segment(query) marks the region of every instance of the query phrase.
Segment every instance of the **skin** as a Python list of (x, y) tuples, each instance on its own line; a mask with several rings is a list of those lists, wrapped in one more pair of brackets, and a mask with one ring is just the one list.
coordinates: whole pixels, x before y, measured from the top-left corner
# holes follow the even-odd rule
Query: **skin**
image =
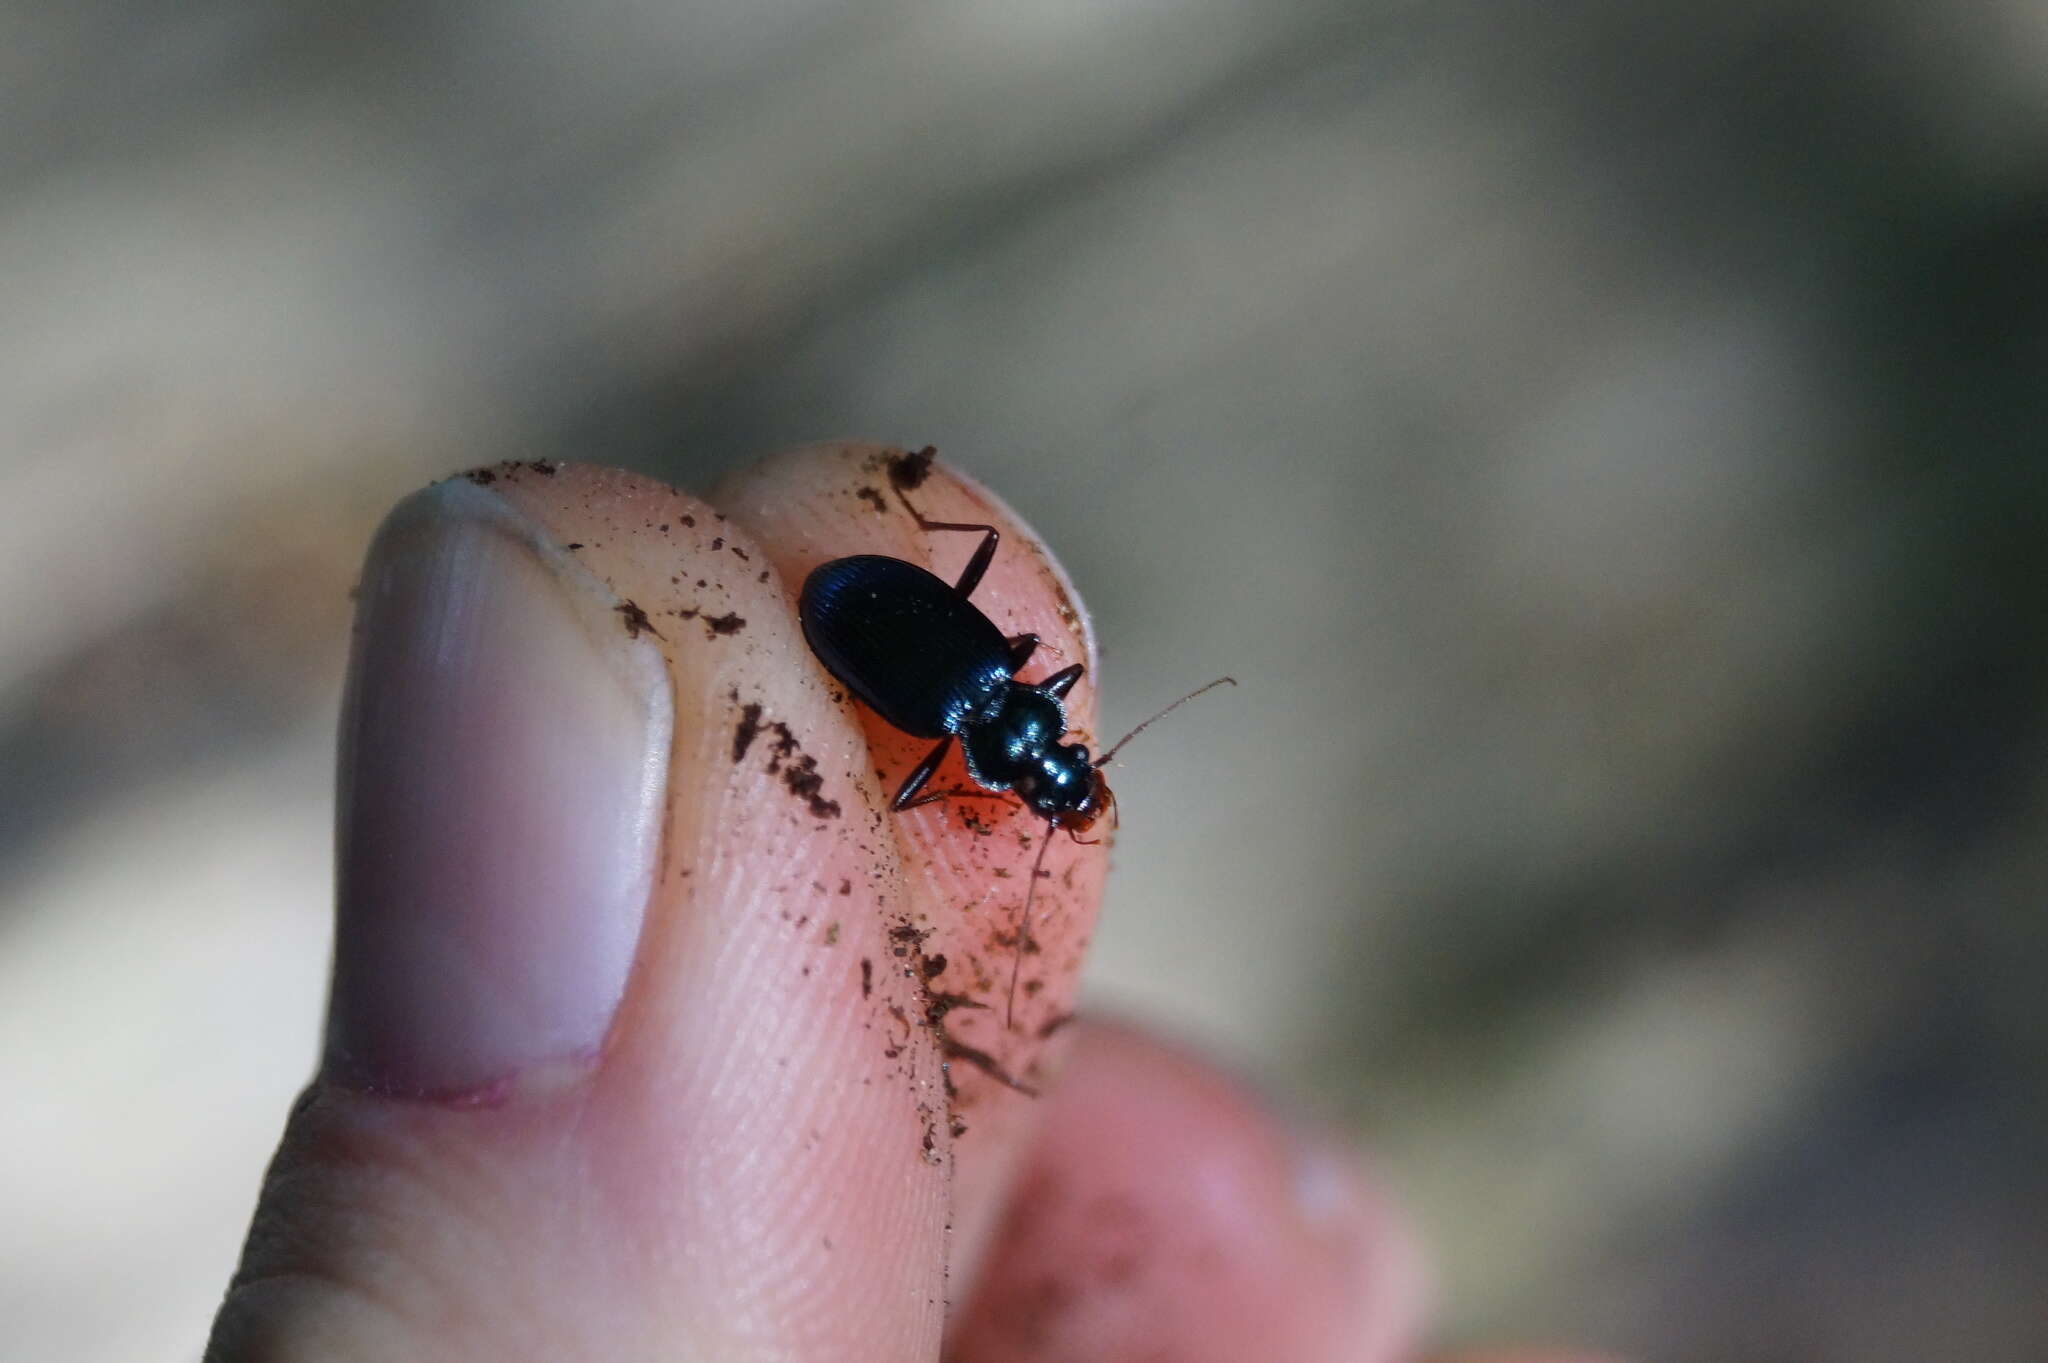
[[(674, 717), (656, 860), (626, 984), (597, 1045), (459, 1085), (389, 1083), (411, 1060), (337, 1001), (327, 1063), (291, 1114), (208, 1359), (961, 1360), (1391, 1360), (1415, 1357), (1426, 1295), (1419, 1253), (1363, 1164), (1337, 1143), (1285, 1121), (1216, 1068), (1124, 1026), (1068, 1021), (1109, 849), (1058, 838), (1048, 852), (1014, 1025), (1001, 1017), (1022, 889), (1045, 826), (1006, 803), (971, 800), (892, 815), (887, 797), (925, 750), (845, 698), (802, 643), (793, 588), (823, 558), (877, 551), (957, 574), (974, 537), (919, 532), (888, 492), (892, 450), (835, 444), (767, 459), (698, 500), (629, 474), (575, 465), (495, 469), (488, 489), (537, 525), (623, 604), (617, 624), (663, 670)], [(1094, 653), (1079, 602), (1038, 540), (988, 493), (940, 465), (910, 494), (929, 518), (998, 524), (1004, 545), (975, 600), (1006, 632), (1038, 631), (1048, 643), (1027, 678), (1082, 660), (1090, 673), (1070, 697), (1071, 726), (1095, 746)], [(337, 955), (375, 983), (420, 967), (388, 951), (392, 920), (352, 899), (339, 917)], [(344, 785), (344, 847), (388, 815), (372, 787)], [(1570, 1356), (1501, 1354), (1483, 1363), (1576, 1363)], [(486, 724), (544, 723), (509, 706)], [(345, 901), (382, 882), (344, 879)], [(964, 785), (956, 759), (934, 785)], [(817, 783), (790, 779), (805, 757)]]

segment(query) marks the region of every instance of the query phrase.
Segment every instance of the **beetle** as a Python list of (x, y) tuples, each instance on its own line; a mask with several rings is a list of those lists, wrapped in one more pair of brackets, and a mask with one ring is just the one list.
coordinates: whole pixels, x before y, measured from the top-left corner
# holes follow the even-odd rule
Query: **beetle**
[[(1081, 742), (1068, 742), (1064, 699), (1086, 671), (1080, 662), (1069, 665), (1034, 683), (1017, 678), (1042, 643), (1035, 633), (1006, 636), (970, 599), (996, 555), (1001, 535), (993, 524), (930, 521), (896, 488), (898, 498), (923, 531), (977, 532), (981, 539), (960, 576), (951, 584), (924, 568), (893, 557), (869, 554), (832, 559), (813, 569), (802, 586), (797, 609), (805, 639), (829, 672), (894, 728), (937, 743), (903, 780), (890, 803), (898, 813), (949, 797), (923, 791), (957, 740), (971, 778), (989, 794), (1012, 794), (1030, 811), (1079, 841), (1116, 803), (1101, 770), (1132, 737), (1178, 705), (1233, 678), (1221, 677), (1159, 711), (1098, 758)], [(1041, 840), (1022, 910), (1005, 1024), (1013, 1014), (1018, 974), (1030, 937), (1030, 911), (1049, 837)]]
[(1031, 811), (1073, 834), (1087, 831), (1099, 820), (1113, 797), (1084, 744), (1059, 742), (1066, 732), (1064, 698), (1084, 673), (1083, 664), (1072, 664), (1033, 684), (1016, 679), (1042, 642), (1035, 633), (1006, 637), (970, 600), (1001, 540), (994, 526), (925, 521), (925, 530), (976, 530), (984, 536), (958, 581), (951, 584), (908, 561), (880, 555), (859, 555), (826, 561), (806, 578), (798, 614), (807, 642), (832, 674), (897, 730), (938, 742), (898, 788), (890, 805), (898, 812), (945, 797), (921, 794), (957, 738), (971, 778), (989, 792), (1013, 792)]

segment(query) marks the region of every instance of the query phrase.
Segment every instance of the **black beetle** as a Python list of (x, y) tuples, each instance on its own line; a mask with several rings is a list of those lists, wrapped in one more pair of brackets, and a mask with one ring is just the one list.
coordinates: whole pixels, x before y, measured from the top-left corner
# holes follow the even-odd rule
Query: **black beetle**
[(921, 528), (980, 531), (984, 537), (959, 580), (951, 585), (918, 565), (876, 554), (829, 560), (808, 575), (798, 608), (805, 638), (829, 671), (894, 727), (938, 743), (901, 784), (891, 804), (898, 811), (944, 797), (919, 794), (958, 737), (969, 773), (986, 791), (1012, 791), (1027, 807), (1056, 826), (1077, 833), (1091, 828), (1112, 801), (1106, 782), (1084, 744), (1059, 742), (1067, 730), (1063, 699), (1085, 671), (1077, 662), (1034, 684), (1015, 679), (1041, 642), (1035, 633), (1007, 638), (969, 599), (993, 558), (1000, 533), (992, 526), (927, 521), (918, 515)]
[[(970, 599), (994, 558), (1001, 536), (994, 525), (930, 521), (897, 488), (897, 496), (922, 529), (980, 533), (981, 540), (957, 582), (950, 584), (920, 566), (884, 555), (860, 555), (829, 560), (812, 571), (803, 585), (797, 610), (806, 640), (831, 674), (893, 726), (911, 735), (939, 741), (896, 790), (891, 809), (899, 811), (946, 798), (945, 794), (921, 794), (957, 737), (971, 777), (987, 792), (1010, 792), (1051, 825), (1079, 839), (1116, 803), (1101, 770), (1135, 734), (1182, 703), (1232, 678), (1218, 678), (1144, 721), (1097, 759), (1079, 742), (1061, 743), (1067, 729), (1063, 699), (1085, 672), (1082, 663), (1071, 664), (1032, 684), (1016, 679), (1041, 642), (1035, 633), (1007, 637)], [(1018, 968), (1030, 937), (1030, 910), (1049, 837), (1040, 841), (1018, 931)], [(1009, 1012), (1015, 1011), (1016, 971), (1013, 967)]]

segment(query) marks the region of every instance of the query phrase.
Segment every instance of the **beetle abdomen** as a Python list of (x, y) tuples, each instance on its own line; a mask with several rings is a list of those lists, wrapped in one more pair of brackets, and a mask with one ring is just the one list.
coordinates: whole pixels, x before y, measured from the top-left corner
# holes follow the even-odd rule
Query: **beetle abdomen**
[(861, 555), (828, 561), (810, 573), (800, 594), (799, 615), (806, 640), (830, 672), (893, 726), (917, 737), (935, 738), (955, 732), (985, 708), (1010, 680), (1007, 644), (995, 625), (949, 584), (917, 565), (885, 556)]

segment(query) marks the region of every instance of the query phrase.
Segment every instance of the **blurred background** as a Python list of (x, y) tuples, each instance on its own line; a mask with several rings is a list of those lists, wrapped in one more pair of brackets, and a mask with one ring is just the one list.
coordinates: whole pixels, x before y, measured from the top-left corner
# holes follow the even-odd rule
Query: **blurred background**
[(0, 7), (0, 1238), (0, 1357), (78, 1362), (193, 1357), (239, 1244), (263, 1162), (314, 1054), (327, 951), (331, 739), (356, 561), (381, 510), (424, 479), (500, 457), (606, 460), (700, 487), (754, 453), (833, 435), (934, 444), (1037, 522), (1097, 612), (1109, 732), (1223, 670), (1243, 680), (1133, 748), (1093, 998), (1171, 1025), (1361, 1132), (1442, 1253), (1447, 1340), (1556, 1336), (1662, 1361), (2037, 1360), (2048, 1355), (2048, 1001), (2048, 463), (2048, 8), (2004, 3), (1417, 5), (1394, 0), (885, 3), (13, 3)]

